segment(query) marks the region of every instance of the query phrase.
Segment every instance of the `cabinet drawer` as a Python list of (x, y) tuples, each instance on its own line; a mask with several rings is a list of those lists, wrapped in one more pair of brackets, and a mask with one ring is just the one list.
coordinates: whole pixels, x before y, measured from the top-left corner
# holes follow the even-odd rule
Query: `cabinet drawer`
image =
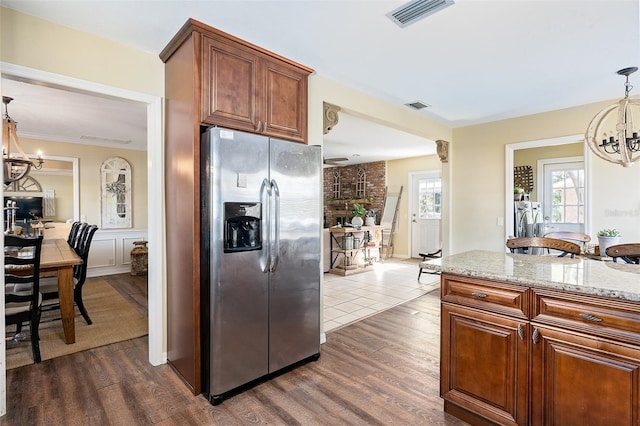
[(441, 278), (441, 299), (444, 301), (477, 308), (482, 310), (504, 314), (520, 318), (528, 319), (529, 309), (529, 292), (526, 287), (509, 284), (453, 275), (443, 274)]
[(532, 322), (558, 326), (572, 330), (635, 344), (640, 344), (640, 303), (580, 294), (543, 289), (533, 289)]

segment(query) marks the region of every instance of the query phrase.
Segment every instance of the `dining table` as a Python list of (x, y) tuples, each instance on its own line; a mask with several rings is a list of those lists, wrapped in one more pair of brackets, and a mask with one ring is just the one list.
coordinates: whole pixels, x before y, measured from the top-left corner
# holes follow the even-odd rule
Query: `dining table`
[(71, 344), (75, 343), (75, 320), (74, 291), (73, 270), (75, 265), (82, 264), (82, 259), (67, 242), (66, 239), (44, 239), (42, 245), (41, 253), (40, 270), (41, 275), (48, 273), (55, 272), (58, 277), (58, 286), (59, 302), (64, 333), (65, 344)]

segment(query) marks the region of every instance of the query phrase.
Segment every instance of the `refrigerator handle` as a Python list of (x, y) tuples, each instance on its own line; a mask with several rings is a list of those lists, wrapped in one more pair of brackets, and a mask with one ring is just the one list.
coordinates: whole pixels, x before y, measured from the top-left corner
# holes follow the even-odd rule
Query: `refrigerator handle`
[(271, 186), (273, 191), (273, 195), (275, 199), (275, 216), (273, 221), (274, 225), (274, 235), (273, 260), (271, 267), (271, 271), (275, 272), (278, 266), (279, 262), (279, 252), (280, 230), (280, 197), (279, 188), (275, 179), (271, 179)]
[(260, 198), (263, 203), (264, 217), (263, 224), (267, 225), (262, 230), (263, 234), (262, 238), (263, 242), (263, 246), (262, 253), (260, 257), (260, 267), (264, 273), (269, 272), (271, 261), (270, 254), (271, 246), (271, 210), (270, 206), (271, 192), (271, 185), (268, 179), (264, 178), (260, 190)]

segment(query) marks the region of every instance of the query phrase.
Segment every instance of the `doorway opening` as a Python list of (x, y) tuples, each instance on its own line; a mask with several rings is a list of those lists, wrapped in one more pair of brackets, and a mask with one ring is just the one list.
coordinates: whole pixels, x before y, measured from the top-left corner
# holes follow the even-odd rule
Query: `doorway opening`
[[(505, 219), (504, 237), (505, 241), (514, 234), (514, 202), (512, 196), (514, 188), (514, 166), (516, 165), (515, 158), (516, 153), (522, 150), (526, 150), (540, 148), (545, 148), (541, 150), (546, 152), (547, 158), (567, 157), (565, 154), (553, 154), (554, 149), (561, 150), (562, 148), (572, 144), (580, 144), (584, 161), (584, 220), (583, 229), (589, 229), (589, 222), (591, 213), (589, 203), (590, 181), (590, 167), (588, 149), (584, 143), (584, 134), (561, 137), (508, 144), (505, 147)], [(541, 179), (536, 178), (535, 182), (541, 182)], [(537, 188), (534, 192), (537, 197)]]
[[(164, 173), (162, 149), (162, 97), (154, 96), (51, 73), (6, 63), (0, 63), (0, 70), (2, 77), (25, 81), (65, 90), (110, 97), (146, 104), (147, 148), (147, 193), (152, 194), (164, 194)], [(163, 351), (164, 343), (163, 339), (165, 324), (163, 309), (164, 289), (164, 245), (163, 232), (164, 214), (150, 214), (150, 212), (164, 212), (164, 198), (149, 196), (147, 202), (147, 232), (149, 244), (148, 291), (149, 362), (153, 365), (159, 365), (166, 361)], [(1, 383), (2, 389), (6, 388), (6, 383)]]

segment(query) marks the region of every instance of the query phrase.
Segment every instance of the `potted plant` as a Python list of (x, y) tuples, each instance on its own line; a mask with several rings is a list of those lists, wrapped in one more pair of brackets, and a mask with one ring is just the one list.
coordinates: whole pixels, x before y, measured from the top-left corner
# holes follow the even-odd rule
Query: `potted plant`
[(520, 201), (522, 200), (525, 193), (524, 189), (520, 187), (514, 187), (514, 201)]
[(617, 229), (613, 228), (611, 229), (604, 229), (600, 230), (597, 234), (599, 245), (599, 250), (600, 256), (606, 256), (606, 249), (611, 246), (615, 245), (620, 243), (621, 237), (621, 233)]
[(364, 222), (362, 218), (366, 213), (366, 210), (362, 204), (358, 203), (354, 203), (352, 207), (352, 211), (353, 217), (351, 221), (351, 223), (356, 229), (360, 229)]

